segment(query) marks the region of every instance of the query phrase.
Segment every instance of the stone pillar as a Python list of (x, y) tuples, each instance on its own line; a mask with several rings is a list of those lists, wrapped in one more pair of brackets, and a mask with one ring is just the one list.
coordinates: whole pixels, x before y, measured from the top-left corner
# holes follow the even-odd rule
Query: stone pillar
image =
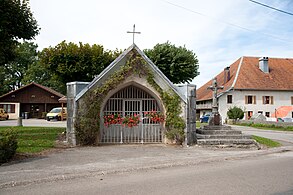
[(89, 82), (69, 82), (71, 83), (67, 83), (67, 123), (66, 136), (66, 140), (69, 145), (76, 146), (77, 142), (76, 144), (75, 127), (75, 123), (77, 112), (77, 104), (76, 97), (82, 90), (88, 86)]
[(22, 117), (18, 117), (17, 122), (17, 126), (23, 126), (22, 120), (23, 118)]
[(185, 142), (186, 146), (192, 145), (193, 142), (194, 144), (193, 135), (193, 130), (197, 129), (196, 128), (196, 98), (196, 86), (191, 84), (187, 84), (186, 87), (187, 87), (186, 94), (187, 101), (186, 110), (186, 123), (185, 136), (186, 134)]

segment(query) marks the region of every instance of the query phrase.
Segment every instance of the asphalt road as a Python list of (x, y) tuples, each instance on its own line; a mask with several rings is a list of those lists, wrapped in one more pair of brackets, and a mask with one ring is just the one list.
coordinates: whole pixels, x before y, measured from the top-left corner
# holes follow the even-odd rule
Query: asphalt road
[(16, 195), (20, 194), (26, 195), (37, 194), (120, 194), (201, 194), (239, 194), (255, 194), (259, 195), (266, 194), (279, 194), (286, 195), (293, 194), (293, 152), (278, 153), (257, 157), (252, 159), (232, 160), (228, 160), (224, 162), (214, 162), (192, 166), (173, 167), (160, 169), (144, 170), (122, 173), (99, 175), (88, 177), (47, 183), (33, 184), (26, 186), (17, 186), (10, 188), (0, 189), (1, 195), (12, 194)]
[(241, 130), (243, 132), (241, 133), (247, 134), (259, 136), (264, 137), (275, 140), (287, 143), (287, 145), (292, 145), (293, 143), (293, 132), (291, 131), (280, 131), (266, 130), (258, 129), (250, 127), (242, 126), (233, 126), (233, 129)]
[[(47, 121), (43, 119), (23, 119), (22, 122), (23, 122), (23, 126), (30, 126), (47, 127), (66, 127), (66, 121), (58, 121), (54, 120), (50, 121)], [(1, 120), (0, 122), (0, 126), (16, 126), (17, 124), (17, 120)]]

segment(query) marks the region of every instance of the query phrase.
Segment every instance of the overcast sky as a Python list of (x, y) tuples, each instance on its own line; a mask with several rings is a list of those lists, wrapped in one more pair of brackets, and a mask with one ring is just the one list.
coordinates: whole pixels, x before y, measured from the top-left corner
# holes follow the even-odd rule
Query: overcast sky
[[(101, 44), (106, 49), (127, 49), (132, 43), (132, 35), (125, 33), (132, 30), (134, 23), (137, 31), (141, 31), (141, 35), (136, 35), (135, 42), (141, 50), (151, 48), (158, 43), (169, 41), (177, 46), (184, 46), (195, 53), (198, 57), (200, 75), (191, 82), (199, 87), (242, 56), (265, 56), (272, 57), (293, 58), (293, 15), (287, 14), (261, 6), (248, 0), (149, 0), (30, 0), (31, 10), (41, 29), (40, 33), (35, 40), (41, 50), (49, 46), (53, 47), (63, 41), (78, 43)], [(288, 12), (293, 13), (293, 0), (259, 0), (257, 1)]]

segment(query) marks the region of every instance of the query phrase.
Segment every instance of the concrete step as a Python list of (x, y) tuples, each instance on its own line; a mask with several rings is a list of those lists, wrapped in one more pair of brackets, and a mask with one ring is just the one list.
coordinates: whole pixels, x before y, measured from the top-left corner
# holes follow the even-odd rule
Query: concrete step
[(231, 126), (223, 125), (215, 126), (205, 125), (207, 126), (202, 126), (201, 129), (206, 130), (231, 130)]
[(196, 134), (197, 139), (250, 139), (253, 137), (250, 135), (244, 135), (240, 134), (239, 136), (239, 134), (235, 135), (210, 135)]
[(199, 134), (208, 135), (237, 135), (242, 134), (242, 132), (237, 130), (208, 130), (198, 129), (195, 131)]
[(199, 139), (198, 141), (197, 139), (197, 144), (200, 145), (251, 145), (256, 144), (255, 140), (251, 139)]

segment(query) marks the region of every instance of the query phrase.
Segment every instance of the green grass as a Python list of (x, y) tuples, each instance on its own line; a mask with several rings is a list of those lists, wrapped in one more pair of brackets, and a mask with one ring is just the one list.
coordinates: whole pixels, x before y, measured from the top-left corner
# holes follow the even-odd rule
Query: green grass
[(251, 123), (241, 123), (236, 125), (247, 126), (249, 126), (260, 129), (269, 130), (284, 131), (293, 131), (293, 126), (286, 126), (288, 127), (279, 126), (272, 124), (265, 124), (255, 123), (257, 124)]
[(54, 147), (57, 136), (66, 130), (66, 128), (48, 127), (0, 127), (0, 131), (1, 131), (8, 128), (14, 129), (17, 131), (18, 135), (18, 144), (17, 153), (37, 153)]
[(273, 147), (278, 147), (282, 145), (280, 143), (267, 138), (256, 136), (254, 135), (251, 137), (259, 143), (267, 146), (268, 147), (272, 148)]

